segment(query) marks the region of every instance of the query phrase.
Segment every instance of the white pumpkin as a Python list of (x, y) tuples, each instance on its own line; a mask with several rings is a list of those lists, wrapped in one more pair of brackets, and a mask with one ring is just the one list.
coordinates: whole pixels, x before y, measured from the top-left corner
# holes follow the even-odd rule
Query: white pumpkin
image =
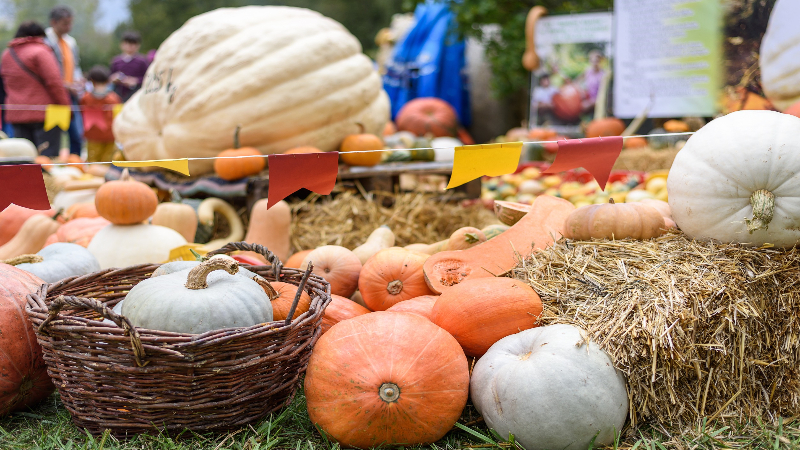
[(766, 32), (761, 43), (760, 55), (761, 83), (767, 97), (779, 110), (784, 110), (800, 100), (800, 27), (796, 26), (800, 15), (800, 0), (778, 0), (771, 13)]
[(568, 325), (550, 325), (526, 330), (499, 340), (478, 360), (473, 369), (470, 390), (473, 403), (489, 427), (507, 439), (511, 433), (526, 450), (553, 449), (586, 450), (593, 439), (595, 447), (612, 444), (616, 433), (621, 431), (627, 417), (628, 399), (624, 377), (615, 369), (609, 356), (593, 342), (585, 343), (580, 329)]
[[(358, 132), (360, 122), (366, 132), (380, 135), (389, 116), (389, 103), (380, 78), (368, 57), (362, 53), (359, 41), (338, 22), (306, 9), (274, 6), (250, 6), (238, 8), (222, 8), (192, 18), (163, 42), (147, 72), (143, 87), (127, 102), (113, 124), (114, 135), (123, 146), (127, 158), (133, 160), (215, 156), (232, 145), (231, 136), (237, 124), (241, 124), (240, 145), (255, 147), (265, 154), (279, 153), (296, 146), (309, 145), (325, 151), (337, 150), (344, 136)], [(191, 166), (192, 175), (197, 175), (212, 171), (213, 161), (194, 161)]]
[(144, 224), (130, 225), (115, 225), (111, 224), (98, 231), (92, 239), (87, 248), (97, 259), (102, 269), (115, 267), (120, 268), (139, 264), (154, 263), (160, 263), (168, 260), (170, 250), (187, 244), (186, 240), (177, 232), (169, 228), (161, 226)]
[(694, 134), (677, 155), (670, 170), (667, 183), (669, 205), (675, 222), (690, 237), (696, 239), (709, 239), (760, 246), (767, 243), (780, 247), (791, 247), (800, 240), (800, 131), (800, 118), (772, 111), (738, 111), (714, 120)]
[(53, 208), (57, 210), (60, 209), (67, 210), (71, 205), (82, 203), (94, 203), (97, 189), (82, 189), (69, 191), (63, 190), (58, 192), (53, 199)]
[(36, 258), (25, 259), (31, 261), (16, 265), (17, 268), (24, 270), (35, 275), (47, 283), (53, 283), (69, 277), (86, 275), (100, 270), (99, 262), (87, 249), (77, 244), (62, 242), (56, 242), (45, 247), (35, 255), (22, 255)]
[(454, 161), (455, 147), (461, 146), (464, 144), (459, 140), (452, 137), (439, 137), (431, 140), (431, 147), (434, 148), (435, 156), (435, 161)]
[(5, 138), (0, 140), (0, 157), (19, 157), (32, 159), (39, 155), (36, 147), (30, 140), (22, 138)]

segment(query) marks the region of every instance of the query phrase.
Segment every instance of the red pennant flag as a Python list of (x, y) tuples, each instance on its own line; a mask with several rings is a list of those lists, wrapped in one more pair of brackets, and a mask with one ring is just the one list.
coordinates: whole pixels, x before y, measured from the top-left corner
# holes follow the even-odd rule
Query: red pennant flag
[(269, 172), (268, 209), (302, 187), (322, 195), (329, 195), (334, 187), (338, 173), (338, 152), (325, 152), (321, 153), (295, 154), (280, 154), (268, 156)]
[(621, 136), (562, 140), (558, 141), (558, 151), (554, 163), (542, 173), (554, 173), (582, 167), (588, 171), (597, 181), (600, 186), (604, 191), (610, 175), (611, 170), (622, 150), (623, 140)]
[(85, 131), (89, 131), (92, 127), (96, 127), (99, 130), (104, 131), (108, 129), (105, 111), (98, 107), (91, 107), (87, 106), (83, 108), (83, 119)]
[(41, 165), (35, 164), (27, 164), (23, 165), (0, 165), (0, 212), (13, 203), (22, 207), (37, 210), (47, 210), (51, 208), (48, 198), (42, 174)]

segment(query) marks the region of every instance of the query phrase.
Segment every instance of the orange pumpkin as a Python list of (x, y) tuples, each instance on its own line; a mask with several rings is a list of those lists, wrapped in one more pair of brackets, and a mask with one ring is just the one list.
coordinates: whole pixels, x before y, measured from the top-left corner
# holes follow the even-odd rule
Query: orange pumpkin
[(447, 331), (456, 338), (468, 356), (480, 357), (498, 340), (520, 331), (538, 326), (537, 321), (543, 309), (541, 300), (531, 287), (520, 281), (509, 278), (496, 277), (464, 281), (445, 291), (436, 301), (431, 313), (431, 321)]
[(385, 124), (382, 134), (384, 136), (388, 136), (397, 133), (397, 128), (393, 122), (391, 121), (390, 121)]
[(344, 447), (370, 448), (378, 446), (410, 445), (436, 442), (450, 430), (461, 415), (468, 397), (469, 379), (467, 359), (455, 339), (444, 330), (417, 315), (404, 313), (375, 312), (339, 322), (319, 339), (311, 356), (305, 378), (305, 396), (310, 420)]
[(381, 162), (382, 156), (382, 152), (377, 152), (355, 153), (348, 154), (348, 152), (359, 152), (373, 150), (382, 150), (384, 146), (380, 138), (374, 135), (363, 133), (363, 127), (360, 123), (361, 133), (357, 134), (349, 135), (344, 139), (340, 147), (340, 156), (343, 163), (353, 166), (373, 166)]
[(641, 149), (647, 146), (647, 138), (636, 136), (638, 137), (631, 137), (624, 139), (623, 144), (624, 148), (633, 149)]
[(609, 136), (619, 136), (625, 131), (625, 125), (623, 121), (619, 119), (611, 117), (607, 117), (607, 118), (592, 120), (587, 126), (585, 134), (587, 138), (591, 138)]
[(68, 207), (66, 211), (66, 215), (69, 220), (80, 218), (90, 218), (99, 217), (99, 214), (94, 203), (77, 203)]
[(668, 120), (664, 123), (663, 127), (665, 131), (672, 133), (686, 132), (691, 131), (687, 123), (681, 120), (676, 120)]
[(371, 311), (355, 302), (347, 298), (332, 294), (331, 296), (332, 300), (325, 309), (321, 325), (322, 330), (322, 334), (326, 333), (332, 326), (344, 320), (350, 319), (354, 317), (370, 313)]
[(604, 239), (648, 239), (662, 235), (666, 226), (664, 218), (659, 211), (652, 207), (637, 202), (629, 203), (615, 204), (612, 199), (610, 203), (584, 206), (570, 213), (566, 220), (563, 234), (567, 239), (586, 240), (595, 238)]
[(239, 147), (239, 136), (241, 127), (237, 126), (234, 132), (233, 148), (225, 150), (218, 154), (219, 157), (235, 157), (244, 156), (247, 158), (214, 159), (214, 170), (219, 177), (225, 180), (237, 180), (249, 176), (255, 175), (261, 172), (266, 166), (266, 158), (254, 147)]
[(32, 216), (42, 214), (52, 217), (57, 213), (53, 210), (35, 210), (26, 208), (15, 204), (11, 204), (0, 212), (0, 246), (11, 240), (18, 232), (26, 220)]
[(314, 250), (310, 249), (308, 250), (303, 250), (293, 254), (285, 261), (284, 266), (286, 267), (299, 269), (301, 267), (306, 256)]
[(560, 119), (565, 121), (572, 122), (578, 120), (582, 111), (582, 104), (583, 94), (575, 84), (570, 83), (562, 86), (552, 97), (553, 111), (554, 115)]
[(74, 167), (82, 171), (85, 169), (84, 162), (78, 155), (70, 153), (65, 161), (70, 164), (75, 164), (70, 167)]
[(95, 198), (95, 206), (98, 214), (114, 224), (123, 225), (138, 224), (149, 218), (155, 211), (158, 205), (158, 198), (151, 188), (144, 183), (133, 179), (125, 168), (119, 180), (110, 181), (105, 183), (97, 190)]
[(45, 170), (49, 170), (52, 166), (52, 162), (51, 158), (48, 157), (43, 155), (39, 155), (34, 158), (34, 163), (42, 165), (42, 166)]
[(92, 218), (86, 217), (71, 220), (59, 227), (57, 231), (49, 236), (45, 242), (45, 246), (58, 242), (62, 242), (73, 243), (87, 248), (96, 233), (110, 224), (109, 221), (101, 217), (96, 217)]
[(479, 229), (472, 227), (462, 227), (451, 234), (447, 246), (447, 251), (460, 250), (464, 250), (486, 242), (487, 239), (484, 233)]
[[(271, 300), (273, 312), (273, 319), (277, 321), (281, 321), (287, 318), (298, 289), (298, 287), (292, 284), (283, 282), (269, 282), (278, 294), (278, 297)], [(296, 318), (301, 314), (308, 311), (311, 303), (311, 298), (308, 293), (304, 291), (302, 293), (294, 314), (292, 318)]]
[(313, 272), (328, 281), (331, 287), (331, 293), (345, 297), (351, 297), (358, 286), (359, 274), (362, 268), (362, 265), (359, 259), (352, 251), (340, 246), (326, 245), (318, 248), (309, 253), (305, 258), (300, 268), (304, 270), (308, 265), (309, 261), (313, 262)]
[(396, 123), (398, 130), (411, 132), (418, 136), (424, 136), (431, 133), (434, 137), (441, 137), (445, 136), (456, 137), (459, 131), (457, 114), (454, 108), (447, 102), (441, 99), (432, 97), (424, 97), (414, 99), (408, 102), (401, 108), (396, 117)]
[(316, 147), (310, 146), (298, 146), (300, 147), (295, 147), (284, 152), (284, 154), (298, 154), (317, 153), (321, 153), (322, 151)]
[(367, 260), (361, 272), (359, 279), (359, 291), (367, 307), (374, 311), (383, 311), (400, 302), (423, 295), (434, 294), (426, 284), (423, 271), (423, 265), (428, 256), (424, 254), (397, 247), (392, 247), (380, 251)]
[(404, 312), (419, 315), (429, 320), (430, 320), (433, 307), (439, 296), (434, 295), (424, 295), (403, 301), (398, 303), (386, 310), (390, 312)]
[(533, 128), (528, 133), (528, 138), (534, 141), (539, 141), (556, 140), (557, 132), (551, 129), (543, 128)]

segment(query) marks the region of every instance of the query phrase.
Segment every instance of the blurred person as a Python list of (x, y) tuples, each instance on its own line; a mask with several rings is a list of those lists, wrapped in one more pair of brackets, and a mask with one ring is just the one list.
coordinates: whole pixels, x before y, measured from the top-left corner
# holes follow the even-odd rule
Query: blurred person
[(85, 93), (80, 102), (82, 107), (102, 109), (105, 122), (105, 129), (94, 127), (85, 130), (85, 135), (87, 142), (87, 161), (92, 162), (111, 161), (116, 148), (112, 130), (113, 112), (110, 106), (122, 103), (121, 99), (114, 91), (111, 84), (109, 69), (103, 66), (95, 66), (88, 73), (88, 78), (92, 85), (92, 91)]
[(550, 114), (552, 110), (552, 100), (554, 95), (558, 92), (558, 88), (552, 86), (550, 74), (544, 73), (538, 77), (538, 85), (534, 88), (532, 96), (532, 104), (537, 114), (537, 124), (541, 124), (541, 122), (550, 118)]
[[(44, 41), (45, 31), (41, 25), (31, 20), (20, 24), (13, 40), (9, 43), (0, 60), (0, 71), (6, 92), (5, 105), (38, 105), (43, 106), (51, 104), (70, 105), (70, 99), (63, 83), (57, 60)], [(44, 109), (32, 110), (17, 110), (12, 107), (6, 111), (7, 120), (13, 125), (15, 137), (28, 139), (39, 149), (41, 154), (50, 157), (56, 157), (59, 153), (61, 137), (61, 129), (56, 127), (44, 132), (44, 123), (45, 113)]]
[(114, 89), (123, 102), (128, 100), (141, 86), (146, 72), (149, 65), (147, 58), (138, 52), (141, 45), (141, 37), (139, 33), (134, 31), (127, 31), (122, 36), (120, 47), (123, 53), (116, 56), (112, 59), (110, 67), (112, 74), (110, 80), (114, 85)]
[(589, 111), (594, 108), (600, 87), (607, 72), (601, 67), (604, 57), (600, 50), (592, 49), (588, 54), (590, 64), (579, 78), (582, 79), (587, 97), (582, 103), (584, 111)]
[[(54, 52), (60, 66), (63, 78), (63, 83), (69, 93), (73, 105), (78, 105), (80, 97), (83, 92), (84, 79), (80, 67), (79, 49), (75, 39), (68, 34), (72, 28), (74, 15), (71, 8), (62, 5), (54, 7), (50, 13), (50, 27), (45, 30), (46, 36), (46, 42)], [(70, 153), (80, 155), (82, 147), (83, 133), (83, 126), (80, 112), (76, 110), (72, 112), (69, 130)]]

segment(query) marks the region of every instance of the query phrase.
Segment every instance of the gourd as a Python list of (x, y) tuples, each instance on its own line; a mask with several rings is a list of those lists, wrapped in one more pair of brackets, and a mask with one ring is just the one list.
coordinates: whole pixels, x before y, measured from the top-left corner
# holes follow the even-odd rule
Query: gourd
[[(280, 282), (271, 282), (272, 287), (277, 292), (277, 297), (271, 298), (271, 302), (274, 320), (279, 321), (286, 319), (293, 303), (299, 286), (288, 283)], [(311, 298), (306, 291), (302, 292), (293, 316), (293, 319), (308, 311), (311, 303)]]
[(552, 96), (553, 112), (555, 116), (562, 120), (570, 122), (576, 121), (580, 116), (582, 109), (582, 100), (584, 95), (576, 85), (572, 83), (566, 83)]
[(89, 202), (85, 203), (77, 203), (70, 206), (66, 210), (66, 216), (68, 220), (72, 220), (80, 218), (93, 218), (100, 217), (96, 209), (94, 202)]
[(441, 99), (433, 97), (421, 97), (409, 101), (397, 112), (396, 121), (398, 130), (411, 132), (418, 136), (424, 136), (431, 133), (434, 137), (456, 137), (458, 133), (458, 117), (454, 108), (447, 102)]
[(466, 357), (453, 337), (424, 318), (406, 313), (374, 312), (339, 322), (320, 337), (311, 356), (305, 378), (305, 395), (310, 420), (343, 447), (369, 448), (383, 446), (424, 444), (437, 441), (449, 431), (461, 415), (467, 401), (469, 376)]
[(16, 257), (21, 255), (35, 253), (43, 248), (49, 236), (57, 231), (60, 225), (57, 221), (50, 218), (45, 215), (39, 214), (29, 217), (11, 240), (0, 246), (0, 260)]
[(640, 149), (644, 148), (648, 146), (648, 142), (646, 138), (637, 136), (629, 137), (623, 140), (623, 144), (624, 148), (629, 149)]
[[(181, 234), (187, 242), (193, 242), (197, 231), (198, 223), (197, 213), (191, 205), (180, 203), (179, 197), (173, 191), (173, 201), (159, 204), (151, 220), (152, 225), (164, 226), (174, 230)], [(212, 213), (212, 225), (213, 223), (213, 211)]]
[[(281, 261), (285, 261), (290, 255), (291, 241), (291, 224), (292, 216), (291, 207), (283, 200), (277, 203), (268, 209), (268, 199), (259, 199), (252, 207), (247, 233), (245, 237), (246, 242), (259, 244), (265, 246), (277, 256)], [(258, 255), (259, 259), (263, 259), (262, 255)], [(254, 253), (246, 253), (249, 255)]]
[(273, 321), (272, 308), (268, 297), (260, 285), (254, 281), (237, 275), (239, 264), (231, 258), (210, 258), (192, 269), (167, 274), (142, 281), (132, 288), (126, 297), (121, 311), (134, 326), (154, 330), (193, 334), (200, 334), (211, 331), (236, 327), (247, 327)]
[(370, 313), (370, 310), (347, 298), (332, 294), (331, 296), (332, 300), (325, 309), (321, 324), (322, 334), (326, 333), (332, 326), (344, 320), (350, 319), (354, 317)]
[(484, 419), (488, 427), (504, 438), (513, 434), (516, 441), (528, 450), (562, 449), (573, 450), (585, 450), (589, 448), (611, 446), (625, 424), (628, 410), (628, 398), (624, 377), (614, 367), (612, 359), (594, 342), (587, 341), (586, 333), (570, 325), (560, 324), (525, 330), (501, 339), (474, 365), (470, 386), (472, 402)]
[(149, 186), (132, 178), (126, 168), (119, 179), (107, 182), (98, 189), (95, 196), (95, 207), (100, 215), (116, 225), (129, 225), (141, 223), (154, 213), (158, 204), (158, 198)]
[(313, 262), (313, 272), (326, 280), (330, 285), (331, 293), (346, 297), (350, 297), (354, 293), (358, 286), (359, 274), (362, 268), (362, 264), (358, 258), (352, 251), (340, 246), (326, 245), (317, 248), (306, 256), (301, 266), (302, 271), (306, 269), (309, 262)]
[(0, 387), (0, 418), (14, 411), (25, 410), (48, 397), (54, 389), (42, 356), (42, 351), (31, 323), (25, 311), (27, 302), (26, 295), (36, 292), (44, 282), (32, 274), (9, 265), (0, 264), (0, 339), (0, 368)]
[(365, 243), (355, 248), (353, 252), (358, 257), (362, 264), (366, 263), (368, 259), (380, 251), (393, 246), (395, 241), (395, 237), (394, 234), (388, 226), (382, 225), (370, 234)]
[(99, 264), (94, 256), (85, 248), (79, 245), (70, 243), (55, 243), (44, 248), (35, 254), (21, 255), (15, 258), (5, 260), (4, 263), (12, 265), (35, 275), (45, 282), (54, 283), (65, 278), (84, 275), (101, 270)]
[(502, 224), (494, 224), (485, 227), (481, 230), (484, 234), (488, 240), (498, 236), (509, 229), (510, 226)]
[(27, 159), (33, 159), (37, 157), (39, 153), (35, 145), (30, 140), (22, 138), (9, 138), (5, 137), (0, 140), (0, 157), (19, 157)]
[(197, 218), (200, 223), (209, 227), (214, 227), (215, 213), (219, 213), (227, 220), (230, 231), (227, 237), (216, 239), (204, 244), (203, 248), (209, 251), (218, 249), (230, 242), (234, 242), (241, 241), (244, 236), (244, 228), (241, 219), (236, 211), (230, 204), (223, 200), (218, 198), (210, 197), (202, 201), (199, 205), (197, 211)]
[(495, 200), (493, 209), (496, 217), (505, 225), (512, 226), (525, 216), (530, 209), (532, 205), (521, 203), (497, 200)]
[(772, 9), (766, 31), (761, 42), (759, 63), (761, 72), (761, 84), (769, 100), (780, 110), (784, 110), (796, 102), (800, 101), (800, 31), (797, 27), (796, 21), (800, 14), (800, 4), (795, 0), (778, 0)]
[(109, 221), (101, 217), (93, 218), (81, 218), (73, 219), (60, 226), (55, 233), (51, 234), (47, 239), (44, 246), (46, 247), (57, 242), (71, 243), (79, 245), (83, 247), (87, 247), (96, 233), (110, 224)]
[[(238, 124), (242, 125), (241, 144), (256, 148), (263, 154), (275, 154), (300, 145), (310, 145), (325, 151), (337, 150), (343, 138), (352, 132), (355, 123), (362, 123), (367, 133), (379, 134), (389, 118), (389, 103), (379, 74), (373, 67), (369, 58), (362, 53), (360, 42), (340, 24), (312, 10), (278, 6), (248, 6), (239, 8), (222, 8), (193, 17), (161, 44), (145, 80), (146, 89), (139, 90), (126, 103), (114, 122), (113, 131), (116, 138), (124, 147), (126, 157), (131, 160), (142, 160), (193, 157), (213, 157), (230, 146), (230, 132)], [(213, 161), (191, 161), (190, 168), (193, 177), (213, 171)]]
[(444, 292), (436, 301), (431, 312), (431, 321), (454, 336), (468, 356), (481, 357), (496, 342), (504, 337), (536, 326), (543, 307), (541, 300), (531, 287), (518, 280), (500, 277), (483, 279), (469, 280), (459, 284)]
[(400, 302), (423, 295), (428, 295), (432, 294), (425, 281), (423, 271), (423, 265), (428, 255), (399, 248), (389, 248), (380, 251), (367, 261), (361, 270), (358, 280), (358, 288), (367, 307), (374, 311), (383, 311)]
[(90, 189), (70, 190), (72, 191), (62, 190), (57, 193), (53, 199), (52, 204), (53, 208), (59, 210), (66, 210), (77, 204), (88, 203), (95, 204), (97, 189), (91, 188)]
[(407, 250), (413, 251), (430, 255), (446, 250), (448, 245), (449, 239), (447, 239), (431, 244), (425, 244), (421, 243), (411, 244), (404, 247)]
[(220, 158), (214, 160), (214, 170), (219, 177), (225, 180), (231, 181), (258, 174), (266, 167), (266, 158), (260, 153), (258, 149), (251, 147), (240, 147), (240, 134), (241, 126), (237, 125), (234, 132), (233, 143), (233, 148), (222, 151), (217, 156)]
[(615, 204), (612, 198), (609, 203), (583, 206), (577, 209), (567, 217), (565, 226), (564, 237), (577, 240), (602, 239), (624, 239), (628, 238), (644, 240), (659, 236), (664, 233), (666, 227), (664, 219), (659, 211), (652, 207), (641, 203), (627, 203)]
[(286, 154), (298, 154), (317, 153), (321, 153), (322, 151), (315, 147), (311, 146), (298, 146), (300, 147), (295, 147), (288, 150), (283, 153)]
[(677, 133), (686, 132), (690, 131), (688, 124), (681, 120), (677, 120), (673, 119), (671, 120), (667, 120), (663, 125), (664, 130), (670, 133)]
[(591, 138), (609, 136), (620, 136), (625, 130), (625, 125), (623, 121), (619, 119), (611, 117), (602, 118), (593, 120), (587, 125), (585, 135), (587, 138)]
[(155, 225), (142, 224), (132, 225), (112, 225), (100, 229), (91, 240), (87, 248), (97, 259), (102, 269), (117, 267), (121, 268), (139, 264), (160, 263), (168, 260), (170, 250), (187, 244), (186, 240), (177, 232), (169, 228)]
[(0, 212), (0, 246), (11, 240), (17, 233), (23, 225), (26, 220), (35, 215), (55, 216), (56, 211), (52, 209), (48, 210), (35, 210), (19, 206), (13, 203)]
[(463, 227), (453, 232), (448, 240), (447, 251), (459, 250), (464, 250), (475, 246), (488, 240), (481, 230), (473, 227)]
[(665, 201), (657, 199), (652, 198), (649, 198), (639, 201), (643, 204), (655, 208), (662, 216), (665, 222), (665, 227), (669, 229), (670, 228), (676, 228), (677, 226), (672, 217), (672, 213), (669, 204)]
[(286, 267), (299, 269), (301, 266), (303, 261), (307, 255), (313, 251), (313, 248), (308, 250), (303, 250), (293, 254), (284, 262), (284, 266)]
[(755, 246), (761, 246), (768, 243), (780, 248), (793, 247), (800, 239), (800, 228), (798, 224), (800, 189), (800, 140), (800, 118), (771, 111), (738, 111), (714, 120), (694, 134), (676, 156), (667, 180), (668, 200), (674, 220), (687, 236), (693, 239), (712, 239)]
[(388, 312), (404, 312), (418, 315), (427, 319), (430, 320), (433, 307), (438, 297), (434, 295), (423, 295), (411, 299), (402, 301), (387, 309)]
[[(384, 147), (383, 143), (379, 137), (373, 134), (364, 133), (364, 127), (359, 124), (361, 131), (357, 134), (353, 134), (346, 136), (342, 142), (339, 150), (341, 160), (346, 164), (353, 166), (373, 166), (381, 162), (383, 154), (384, 153), (370, 150), (382, 150)], [(357, 152), (355, 153), (347, 153), (349, 152)]]

